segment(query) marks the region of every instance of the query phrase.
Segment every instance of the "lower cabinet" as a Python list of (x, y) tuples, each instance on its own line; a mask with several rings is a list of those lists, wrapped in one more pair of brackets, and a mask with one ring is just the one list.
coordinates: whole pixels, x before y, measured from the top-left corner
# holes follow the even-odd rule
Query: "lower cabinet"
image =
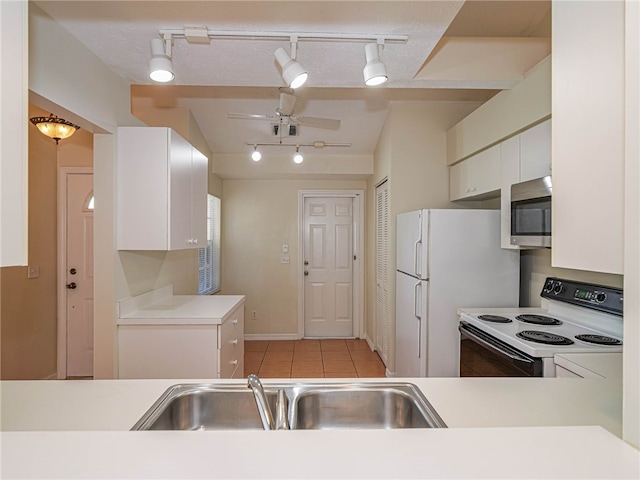
[(152, 323), (141, 325), (118, 325), (118, 342), (119, 378), (127, 379), (142, 378), (242, 378), (244, 374), (244, 305), (240, 305), (220, 324), (191, 324), (189, 319), (181, 319), (180, 324)]

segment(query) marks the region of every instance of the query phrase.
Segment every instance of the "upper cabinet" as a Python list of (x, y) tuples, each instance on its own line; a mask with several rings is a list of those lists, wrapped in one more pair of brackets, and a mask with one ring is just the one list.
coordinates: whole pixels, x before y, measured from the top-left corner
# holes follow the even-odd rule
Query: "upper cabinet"
[(207, 239), (206, 224), (207, 185), (208, 159), (173, 130), (163, 127), (124, 127), (118, 129), (117, 178), (117, 207), (118, 211), (117, 246), (118, 250), (174, 250), (204, 247)]
[(552, 25), (553, 47), (552, 63), (553, 173), (552, 266), (619, 274), (623, 274), (624, 206), (625, 18), (625, 2), (554, 2), (552, 4)]
[(498, 196), (500, 188), (500, 145), (496, 145), (474, 155), (469, 158), (450, 167), (450, 200), (486, 198), (492, 195)]

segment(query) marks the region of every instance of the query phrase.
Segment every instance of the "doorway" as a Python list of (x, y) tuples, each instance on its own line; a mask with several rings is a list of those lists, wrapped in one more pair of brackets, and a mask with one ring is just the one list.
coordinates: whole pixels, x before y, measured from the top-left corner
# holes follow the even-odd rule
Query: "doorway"
[(298, 312), (298, 333), (301, 338), (360, 338), (363, 334), (362, 314), (364, 305), (364, 244), (362, 231), (364, 222), (363, 201), (364, 191), (299, 191), (299, 222), (298, 297), (299, 301)]
[(93, 219), (94, 200), (93, 195), (93, 172), (91, 168), (79, 167), (61, 167), (59, 175), (58, 253), (58, 378), (93, 377), (93, 292), (94, 288)]

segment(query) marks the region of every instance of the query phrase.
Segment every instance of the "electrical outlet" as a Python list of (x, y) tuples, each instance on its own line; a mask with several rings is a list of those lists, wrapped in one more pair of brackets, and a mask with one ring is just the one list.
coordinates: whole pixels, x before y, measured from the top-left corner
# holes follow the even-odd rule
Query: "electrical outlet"
[(28, 279), (38, 278), (39, 276), (39, 265), (35, 265), (31, 266), (28, 266)]
[(286, 254), (289, 253), (289, 245), (285, 243), (284, 245), (283, 243), (282, 249), (282, 253)]
[(252, 319), (257, 319), (257, 311), (255, 310), (253, 310), (251, 314)]
[(281, 257), (281, 263), (284, 264), (289, 264), (290, 262), (290, 256), (287, 254), (283, 254)]

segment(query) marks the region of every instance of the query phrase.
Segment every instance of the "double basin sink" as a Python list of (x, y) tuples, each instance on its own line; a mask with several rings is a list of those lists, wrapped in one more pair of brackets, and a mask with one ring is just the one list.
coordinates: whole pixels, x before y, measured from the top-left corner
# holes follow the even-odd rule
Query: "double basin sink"
[[(265, 384), (262, 399), (268, 404), (270, 412), (278, 412), (278, 429), (351, 429), (438, 428), (447, 427), (417, 387), (410, 383), (371, 383), (367, 382), (343, 383), (305, 383)], [(261, 430), (266, 427), (260, 413), (259, 403), (251, 390), (244, 384), (178, 384), (169, 388), (131, 429), (134, 430)]]

